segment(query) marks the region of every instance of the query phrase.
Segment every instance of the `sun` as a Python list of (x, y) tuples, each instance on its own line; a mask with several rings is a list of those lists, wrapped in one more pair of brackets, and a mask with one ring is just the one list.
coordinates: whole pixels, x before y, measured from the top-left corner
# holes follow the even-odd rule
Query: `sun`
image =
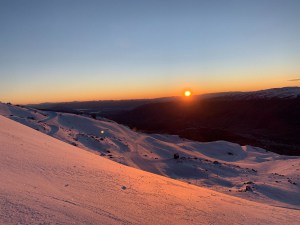
[(190, 92), (192, 91), (186, 90), (184, 93), (185, 98), (186, 97), (190, 97), (192, 93)]

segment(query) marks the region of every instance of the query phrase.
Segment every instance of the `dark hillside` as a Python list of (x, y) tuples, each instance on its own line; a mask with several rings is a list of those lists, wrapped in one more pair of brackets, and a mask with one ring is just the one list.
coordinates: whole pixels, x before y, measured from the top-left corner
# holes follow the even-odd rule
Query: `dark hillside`
[(300, 97), (296, 98), (286, 99), (282, 98), (244, 99), (233, 99), (230, 97), (218, 97), (220, 98), (203, 99), (188, 104), (180, 101), (156, 103), (143, 105), (132, 110), (109, 116), (109, 118), (134, 128), (148, 132), (152, 132), (178, 134), (182, 137), (200, 141), (226, 140), (243, 144), (247, 144), (256, 145), (281, 154), (296, 155), (300, 155)]

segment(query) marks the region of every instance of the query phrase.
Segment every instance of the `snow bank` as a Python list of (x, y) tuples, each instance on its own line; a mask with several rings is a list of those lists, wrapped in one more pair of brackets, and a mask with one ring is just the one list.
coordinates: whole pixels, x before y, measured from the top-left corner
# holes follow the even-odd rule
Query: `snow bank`
[(1, 181), (0, 190), (0, 224), (142, 224), (296, 224), (300, 219), (299, 211), (290, 209), (274, 207), (248, 201), (170, 179), (128, 167), (122, 165), (67, 144), (10, 120), (0, 116), (0, 177)]

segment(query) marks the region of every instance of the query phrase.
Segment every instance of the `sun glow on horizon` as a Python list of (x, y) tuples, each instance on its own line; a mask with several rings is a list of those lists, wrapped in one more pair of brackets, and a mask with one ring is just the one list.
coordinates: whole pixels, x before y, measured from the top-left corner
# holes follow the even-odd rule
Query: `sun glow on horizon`
[(184, 92), (184, 96), (186, 97), (190, 97), (192, 95), (191, 91), (187, 90)]

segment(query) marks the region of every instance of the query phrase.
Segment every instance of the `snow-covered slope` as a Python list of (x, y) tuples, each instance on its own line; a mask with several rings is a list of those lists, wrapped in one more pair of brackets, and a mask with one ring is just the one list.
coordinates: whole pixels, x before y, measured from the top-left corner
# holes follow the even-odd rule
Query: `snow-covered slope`
[(119, 164), (65, 143), (8, 119), (0, 116), (0, 178), (1, 182), (0, 189), (0, 224), (297, 224), (300, 219), (300, 215), (298, 210), (277, 207), (256, 203), (219, 193), (206, 189), (142, 171)]
[[(73, 145), (126, 165), (200, 186), (205, 187), (228, 194), (273, 205), (300, 209), (300, 157), (281, 156), (256, 147), (240, 145), (223, 141), (204, 143), (196, 142), (182, 139), (177, 136), (165, 135), (152, 135), (136, 132), (126, 127), (111, 121), (94, 119), (77, 115), (63, 113), (45, 112), (4, 104), (0, 104), (0, 113), (12, 119)], [(172, 159), (175, 153), (179, 153), (180, 159)]]
[(228, 97), (241, 99), (245, 99), (270, 98), (295, 98), (300, 97), (300, 87), (284, 87), (282, 88), (275, 88), (250, 92), (227, 92), (217, 93), (205, 94), (198, 97), (203, 98), (207, 98), (224, 97)]

